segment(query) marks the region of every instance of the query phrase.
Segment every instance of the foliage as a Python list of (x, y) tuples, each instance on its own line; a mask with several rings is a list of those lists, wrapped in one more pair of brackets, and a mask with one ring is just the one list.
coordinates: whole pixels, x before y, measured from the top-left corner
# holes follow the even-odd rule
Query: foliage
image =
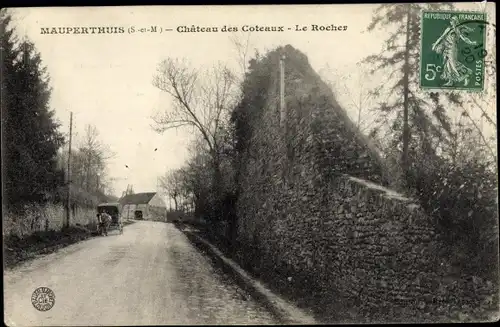
[(165, 176), (160, 177), (159, 182), (161, 187), (165, 190), (169, 197), (173, 198), (175, 205), (175, 210), (178, 211), (178, 203), (179, 199), (183, 193), (183, 187), (182, 183), (183, 181), (182, 170), (175, 170), (165, 174)]
[[(169, 58), (161, 62), (153, 79), (153, 85), (172, 97), (173, 110), (163, 112), (153, 118), (155, 124), (154, 129), (160, 133), (168, 129), (189, 126), (194, 127), (202, 143), (196, 153), (203, 153), (207, 165), (204, 169), (211, 172), (211, 189), (209, 193), (212, 198), (209, 213), (213, 221), (221, 219), (218, 213), (220, 204), (223, 200), (226, 187), (226, 180), (222, 171), (224, 157), (227, 151), (231, 151), (232, 144), (229, 123), (229, 114), (239, 94), (236, 80), (234, 75), (224, 64), (219, 63), (210, 69), (202, 70), (192, 68), (187, 62)], [(207, 199), (202, 201), (198, 198), (202, 203), (207, 203)], [(174, 192), (176, 198), (179, 192)]]
[(50, 107), (49, 102), (51, 91), (49, 84), (49, 79), (39, 54), (32, 43), (27, 40), (18, 42), (14, 36), (14, 31), (8, 27), (12, 17), (2, 9), (0, 20), (1, 27), (2, 59), (2, 122), (5, 169), (4, 195), (7, 205), (11, 207), (22, 207), (22, 204), (30, 202), (43, 202), (56, 198), (56, 189), (64, 183), (64, 176), (62, 171), (57, 168), (56, 154), (63, 142), (63, 137), (58, 131), (59, 124), (54, 120), (54, 112)]
[(423, 156), (413, 163), (412, 187), (416, 190), (416, 194), (425, 209), (436, 221), (436, 226), (451, 249), (448, 257), (470, 274), (490, 279), (495, 278), (492, 274), (497, 269), (498, 241), (498, 210), (497, 206), (498, 182), (496, 163), (492, 161), (485, 147), (478, 146), (479, 132), (469, 125), (459, 125), (454, 142), (455, 146), (452, 152), (432, 160), (426, 160)]
[[(382, 89), (387, 92), (387, 100), (381, 102), (377, 108), (380, 113), (380, 126), (386, 125), (386, 135), (381, 137), (390, 140), (383, 145), (383, 151), (392, 163), (395, 172), (402, 172), (400, 159), (402, 149), (403, 109), (406, 105), (409, 109), (408, 123), (410, 130), (408, 151), (409, 161), (408, 174), (403, 177), (405, 190), (417, 196), (428, 213), (435, 219), (437, 227), (454, 252), (451, 261), (455, 260), (470, 273), (490, 277), (495, 267), (486, 268), (484, 262), (497, 262), (497, 242), (496, 229), (498, 219), (497, 200), (496, 156), (488, 145), (479, 124), (470, 115), (463, 103), (463, 98), (452, 92), (441, 94), (434, 93), (424, 94), (418, 92), (419, 44), (418, 26), (420, 10), (424, 8), (436, 10), (450, 8), (450, 4), (439, 4), (386, 4), (379, 6), (368, 29), (370, 31), (378, 27), (393, 28), (393, 32), (385, 42), (383, 53), (367, 57), (365, 62), (374, 66), (373, 72), (385, 72), (394, 83), (391, 87)], [(408, 98), (405, 103), (404, 91), (405, 77), (408, 77)], [(409, 55), (409, 68), (404, 67), (405, 53)], [(407, 26), (409, 31), (408, 46), (404, 46)], [(378, 89), (374, 92), (378, 97), (383, 95)], [(376, 137), (379, 128), (371, 135)], [(459, 117), (455, 122), (451, 117)]]
[[(444, 100), (440, 94), (434, 93), (427, 95), (418, 93), (419, 67), (419, 16), (422, 8), (436, 10), (450, 8), (451, 4), (383, 4), (375, 10), (373, 19), (367, 30), (372, 31), (377, 28), (383, 28), (392, 31), (384, 43), (384, 49), (380, 54), (368, 56), (364, 62), (372, 66), (372, 73), (381, 72), (388, 74), (388, 80), (393, 82), (392, 86), (377, 89), (373, 91), (373, 95), (379, 97), (386, 97), (386, 100), (380, 102), (376, 109), (380, 112), (378, 120), (382, 125), (387, 121), (390, 125), (384, 137), (392, 140), (390, 146), (398, 150), (402, 154), (403, 148), (403, 133), (404, 121), (403, 108), (408, 107), (408, 123), (410, 131), (408, 141), (408, 151), (409, 163), (423, 152), (432, 155), (438, 146), (448, 141), (448, 136), (452, 133), (448, 116), (443, 103), (451, 105), (460, 103), (460, 97), (455, 93), (448, 94)], [(406, 77), (408, 81), (408, 100), (404, 99)], [(373, 130), (372, 135), (380, 132), (381, 128)], [(408, 56), (408, 68), (405, 64), (406, 56)]]
[(64, 247), (86, 239), (90, 237), (90, 233), (87, 229), (80, 227), (71, 227), (58, 231), (52, 230), (38, 231), (29, 235), (28, 237), (22, 238), (16, 235), (8, 235), (4, 240), (5, 249), (4, 254), (4, 261), (5, 267), (13, 267), (20, 263), (33, 258), (40, 254), (46, 254), (54, 252)]
[[(107, 162), (114, 154), (99, 139), (99, 133), (96, 127), (88, 124), (85, 128), (85, 133), (83, 137), (72, 150), (71, 159), (71, 178), (70, 178), (72, 193), (72, 201), (80, 205), (93, 206), (101, 202), (108, 202), (111, 198), (105, 194), (110, 193), (109, 182), (107, 179)], [(68, 155), (67, 151), (61, 151), (58, 155), (58, 164), (61, 169), (66, 171), (67, 167)], [(66, 193), (66, 187), (59, 190), (62, 196)]]
[[(254, 122), (260, 118), (265, 104), (267, 100), (269, 86), (271, 82), (271, 77), (269, 73), (276, 64), (271, 62), (268, 55), (261, 57), (257, 52), (254, 57), (249, 62), (249, 67), (242, 85), (242, 98), (232, 111), (231, 118), (232, 125), (234, 129), (235, 148), (234, 149), (237, 160), (241, 160), (241, 155), (249, 150), (252, 137), (255, 132), (251, 127), (256, 125)], [(241, 170), (238, 167), (237, 171)]]
[(211, 69), (202, 71), (191, 68), (189, 64), (184, 61), (169, 58), (161, 62), (153, 79), (153, 85), (173, 98), (173, 110), (163, 112), (153, 118), (155, 125), (155, 130), (160, 133), (168, 129), (189, 126), (195, 127), (212, 153), (217, 155), (220, 132), (226, 125), (228, 111), (232, 104), (237, 91), (234, 76), (226, 66), (220, 63)]
[(227, 158), (234, 148), (234, 140), (229, 118), (230, 112), (239, 97), (240, 93), (235, 75), (224, 64), (219, 63), (210, 69), (205, 70), (192, 68), (187, 62), (169, 58), (160, 63), (156, 74), (153, 79), (154, 86), (171, 96), (173, 109), (162, 113), (153, 118), (155, 124), (154, 129), (160, 133), (171, 128), (190, 126), (198, 133), (197, 138), (198, 144), (193, 153), (195, 154), (189, 163), (178, 171), (169, 174), (173, 177), (163, 179), (166, 188), (176, 203), (178, 198), (194, 202), (197, 214), (205, 214), (210, 222), (217, 224), (224, 219), (223, 204), (228, 192), (232, 191), (232, 182), (231, 173), (227, 174)]

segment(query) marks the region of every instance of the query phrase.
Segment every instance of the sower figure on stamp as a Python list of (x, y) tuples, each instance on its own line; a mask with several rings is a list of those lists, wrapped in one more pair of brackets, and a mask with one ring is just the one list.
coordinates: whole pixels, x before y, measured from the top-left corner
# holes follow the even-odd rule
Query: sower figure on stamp
[(455, 82), (464, 82), (464, 86), (469, 85), (469, 78), (473, 71), (458, 60), (458, 43), (460, 39), (464, 42), (470, 45), (475, 45), (477, 42), (471, 40), (463, 34), (474, 30), (466, 25), (458, 26), (458, 18), (455, 16), (450, 19), (450, 25), (434, 43), (432, 46), (432, 50), (443, 55), (443, 71), (441, 77), (444, 80), (448, 80), (444, 86), (450, 86)]

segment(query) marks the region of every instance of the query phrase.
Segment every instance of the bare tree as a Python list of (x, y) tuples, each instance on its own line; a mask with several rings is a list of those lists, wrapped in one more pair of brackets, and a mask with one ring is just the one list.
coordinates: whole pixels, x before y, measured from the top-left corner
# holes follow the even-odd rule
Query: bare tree
[[(356, 88), (354, 89), (347, 86), (346, 79), (351, 79), (353, 75), (342, 75), (334, 70), (327, 64), (325, 68), (321, 70), (320, 74), (322, 78), (330, 87), (335, 94), (342, 94), (348, 102), (346, 105), (352, 109), (350, 110), (352, 119), (360, 131), (365, 134), (369, 134), (371, 128), (374, 122), (373, 115), (371, 114), (373, 110), (374, 92), (367, 84), (367, 80), (369, 76), (368, 72), (365, 72), (362, 63), (356, 63), (356, 69), (357, 75)], [(382, 88), (382, 86), (378, 86), (378, 90)]]
[(182, 181), (183, 177), (181, 170), (174, 170), (170, 172), (159, 178), (159, 185), (165, 192), (169, 197), (173, 199), (175, 206), (175, 210), (177, 211), (179, 207), (180, 198), (183, 194), (182, 186), (183, 187)]
[(160, 133), (172, 128), (192, 126), (199, 132), (211, 156), (216, 180), (220, 180), (220, 157), (222, 149), (222, 140), (225, 135), (224, 130), (229, 123), (229, 116), (238, 94), (237, 84), (233, 73), (223, 64), (219, 63), (211, 69), (205, 70), (192, 69), (187, 62), (169, 58), (161, 62), (153, 79), (153, 85), (173, 98), (172, 110), (160, 113), (153, 117), (154, 124), (153, 129)]
[(89, 124), (85, 126), (85, 132), (78, 148), (77, 158), (75, 161), (77, 165), (77, 169), (76, 172), (79, 172), (81, 180), (80, 183), (88, 191), (99, 191), (104, 189), (106, 175), (107, 161), (116, 155), (104, 144), (100, 141), (98, 129), (93, 125)]
[(250, 41), (251, 37), (251, 32), (248, 32), (244, 35), (239, 35), (234, 33), (230, 36), (230, 40), (236, 52), (237, 56), (237, 62), (241, 70), (242, 76), (241, 82), (244, 78), (247, 72), (248, 63), (249, 59), (251, 43)]
[(184, 201), (192, 204), (191, 209), (196, 210), (201, 215), (212, 193), (213, 179), (213, 175), (210, 166), (211, 158), (205, 143), (201, 137), (193, 140), (189, 147), (190, 156), (185, 165), (178, 169), (168, 172), (163, 176), (159, 178), (159, 185), (162, 192), (174, 200), (177, 209), (180, 202)]

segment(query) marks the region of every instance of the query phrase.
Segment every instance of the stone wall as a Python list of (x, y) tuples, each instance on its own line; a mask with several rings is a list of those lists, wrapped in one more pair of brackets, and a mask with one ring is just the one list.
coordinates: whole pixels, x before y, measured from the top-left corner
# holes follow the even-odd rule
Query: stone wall
[[(26, 237), (37, 231), (50, 230), (59, 230), (63, 228), (66, 215), (65, 207), (61, 204), (49, 204), (39, 205), (33, 204), (25, 206), (24, 210), (22, 214), (17, 214), (6, 212), (3, 216), (3, 221), (4, 227), (3, 231), (4, 235), (16, 235), (20, 237)], [(77, 225), (86, 226), (92, 225), (95, 221), (95, 210), (91, 208), (79, 207), (75, 207), (74, 212), (71, 213), (71, 226)]]
[(286, 87), (287, 129), (280, 128), (277, 74), (273, 74), (268, 99), (261, 118), (253, 123), (255, 129), (245, 161), (240, 198), (237, 205), (239, 242), (257, 249), (259, 260), (246, 256), (258, 270), (268, 269), (297, 277), (310, 291), (332, 293), (351, 309), (355, 309), (355, 316), (376, 319), (384, 315), (396, 321), (398, 316), (431, 316), (440, 310), (439, 299), (449, 297), (450, 288), (439, 282), (444, 273), (445, 261), (439, 256), (440, 244), (430, 219), (415, 202), (380, 186), (388, 183), (388, 176), (384, 174), (384, 165), (371, 145), (356, 129), (335, 100), (331, 92), (309, 65), (306, 56), (289, 46), (269, 55), (278, 60), (282, 50), (287, 56)]

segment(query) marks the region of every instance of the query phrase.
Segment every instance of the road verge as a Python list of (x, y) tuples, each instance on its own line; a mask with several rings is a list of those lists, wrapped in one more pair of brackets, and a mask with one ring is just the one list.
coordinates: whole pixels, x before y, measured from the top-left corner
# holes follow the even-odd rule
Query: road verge
[(277, 320), (284, 324), (315, 324), (316, 322), (313, 317), (272, 292), (260, 282), (253, 278), (235, 262), (227, 257), (216, 247), (204, 238), (194, 229), (177, 226), (178, 229), (183, 232), (196, 247), (210, 258), (215, 265), (221, 266), (224, 272), (230, 274), (233, 279), (243, 290), (247, 292), (273, 314)]
[(62, 248), (89, 238), (92, 236), (91, 232), (87, 228), (79, 226), (74, 226), (58, 231), (51, 230), (47, 231), (38, 231), (24, 238), (21, 238), (16, 235), (12, 235), (4, 237), (4, 268), (11, 268), (27, 260), (32, 259), (39, 255), (52, 253)]
[[(4, 236), (4, 268), (12, 268), (26, 261), (34, 258), (40, 255), (50, 254), (70, 245), (80, 242), (89, 238), (97, 236), (94, 228), (77, 225), (57, 231), (53, 230), (35, 232), (27, 237), (21, 238), (16, 235)], [(124, 227), (136, 222), (134, 220), (124, 221)]]

